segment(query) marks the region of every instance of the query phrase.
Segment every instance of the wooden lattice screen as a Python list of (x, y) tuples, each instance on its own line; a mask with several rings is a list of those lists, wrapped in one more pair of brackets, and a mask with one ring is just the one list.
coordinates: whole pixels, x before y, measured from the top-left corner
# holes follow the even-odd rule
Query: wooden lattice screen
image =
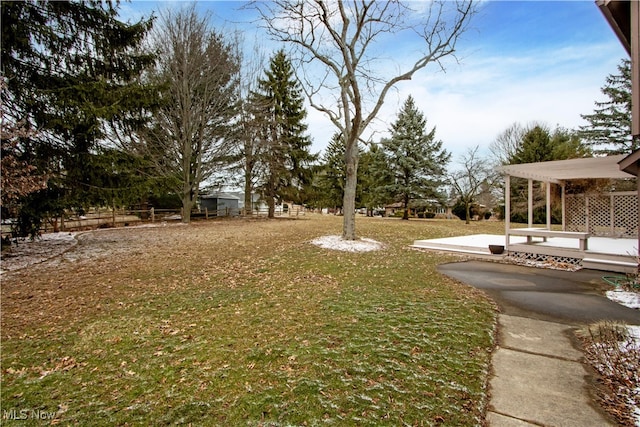
[(638, 236), (638, 196), (636, 192), (620, 192), (614, 193), (566, 195), (566, 231), (573, 231), (588, 232), (594, 236), (634, 238)]

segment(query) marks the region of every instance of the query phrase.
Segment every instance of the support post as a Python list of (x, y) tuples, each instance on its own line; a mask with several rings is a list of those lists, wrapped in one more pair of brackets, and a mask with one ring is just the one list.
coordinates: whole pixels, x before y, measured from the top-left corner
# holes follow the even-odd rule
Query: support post
[(531, 228), (533, 227), (533, 181), (532, 179), (528, 179), (528, 227)]
[(550, 187), (551, 189), (551, 184), (550, 182), (546, 182), (546, 226), (547, 230), (551, 230), (551, 194)]
[(632, 138), (640, 138), (640, 2), (636, 1), (630, 1), (630, 15), (631, 20), (630, 27), (631, 73), (631, 84), (632, 100), (631, 104), (632, 110)]
[(561, 187), (561, 211), (562, 231), (566, 231), (566, 204), (565, 191), (566, 187), (564, 182), (562, 182)]
[(511, 214), (510, 199), (510, 176), (505, 174), (505, 247), (508, 252), (509, 246), (509, 241), (510, 219)]

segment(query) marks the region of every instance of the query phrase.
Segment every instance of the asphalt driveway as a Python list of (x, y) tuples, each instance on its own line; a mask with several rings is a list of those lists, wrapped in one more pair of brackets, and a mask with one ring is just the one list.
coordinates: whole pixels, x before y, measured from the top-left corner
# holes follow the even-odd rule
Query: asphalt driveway
[(569, 324), (582, 324), (605, 320), (618, 321), (633, 325), (640, 325), (640, 310), (628, 308), (612, 301), (604, 296), (604, 292), (612, 288), (601, 279), (605, 275), (613, 275), (605, 272), (585, 269), (573, 272), (480, 261), (469, 261), (439, 265), (438, 269), (441, 273), (467, 284), (485, 291), (500, 307), (503, 314)]

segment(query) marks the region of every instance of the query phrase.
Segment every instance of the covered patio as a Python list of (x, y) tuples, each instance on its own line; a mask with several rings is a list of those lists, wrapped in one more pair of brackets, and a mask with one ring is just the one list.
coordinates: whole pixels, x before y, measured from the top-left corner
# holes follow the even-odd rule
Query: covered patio
[[(526, 237), (520, 236), (511, 237), (512, 250), (497, 254), (492, 254), (488, 245), (505, 246), (505, 235), (478, 234), (472, 235), (424, 240), (416, 240), (411, 247), (417, 249), (451, 253), (474, 258), (498, 261), (513, 258), (516, 262), (538, 264), (563, 265), (569, 268), (590, 268), (600, 270), (627, 273), (635, 273), (637, 266), (637, 240), (624, 238), (590, 237), (589, 242), (589, 249), (583, 252), (575, 248), (575, 240), (556, 237), (535, 243), (535, 254), (526, 243)], [(518, 245), (522, 245), (524, 252), (514, 253), (513, 249), (519, 249)]]
[[(505, 191), (505, 232), (503, 236), (482, 235), (415, 241), (412, 247), (425, 249), (449, 251), (486, 258), (507, 257), (521, 261), (544, 262), (573, 265), (579, 267), (630, 273), (637, 271), (638, 263), (638, 196), (636, 192), (598, 193), (583, 195), (566, 195), (567, 181), (598, 178), (603, 179), (634, 179), (634, 175), (621, 170), (619, 164), (625, 155), (576, 159), (503, 166), (502, 171), (505, 176), (505, 188), (509, 190), (512, 177), (527, 179), (527, 214), (528, 222), (524, 228), (520, 223), (514, 227), (510, 221), (511, 213), (511, 200), (510, 191)], [(545, 190), (546, 224), (540, 225), (533, 222), (533, 197), (534, 181), (542, 182)], [(561, 187), (561, 204), (562, 218), (561, 225), (551, 226), (551, 183)], [(489, 245), (504, 246), (503, 254), (490, 254)]]

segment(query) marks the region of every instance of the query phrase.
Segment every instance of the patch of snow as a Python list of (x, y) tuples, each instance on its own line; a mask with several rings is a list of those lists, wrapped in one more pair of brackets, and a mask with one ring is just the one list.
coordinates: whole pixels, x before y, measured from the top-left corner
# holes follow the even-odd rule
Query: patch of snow
[(312, 244), (327, 249), (337, 250), (351, 252), (366, 252), (379, 250), (383, 248), (383, 244), (372, 239), (362, 238), (355, 240), (344, 240), (341, 236), (333, 235), (323, 236), (310, 241)]
[(0, 274), (9, 271), (18, 270), (47, 260), (63, 253), (76, 244), (77, 242), (75, 238), (78, 233), (64, 232), (57, 233), (46, 233), (33, 240), (25, 239), (18, 239), (17, 243), (13, 243), (8, 251), (2, 254), (2, 262), (0, 265)]
[(617, 291), (607, 291), (606, 296), (611, 300), (627, 307), (635, 309), (640, 309), (640, 293), (636, 292), (631, 292), (621, 291), (615, 290)]

